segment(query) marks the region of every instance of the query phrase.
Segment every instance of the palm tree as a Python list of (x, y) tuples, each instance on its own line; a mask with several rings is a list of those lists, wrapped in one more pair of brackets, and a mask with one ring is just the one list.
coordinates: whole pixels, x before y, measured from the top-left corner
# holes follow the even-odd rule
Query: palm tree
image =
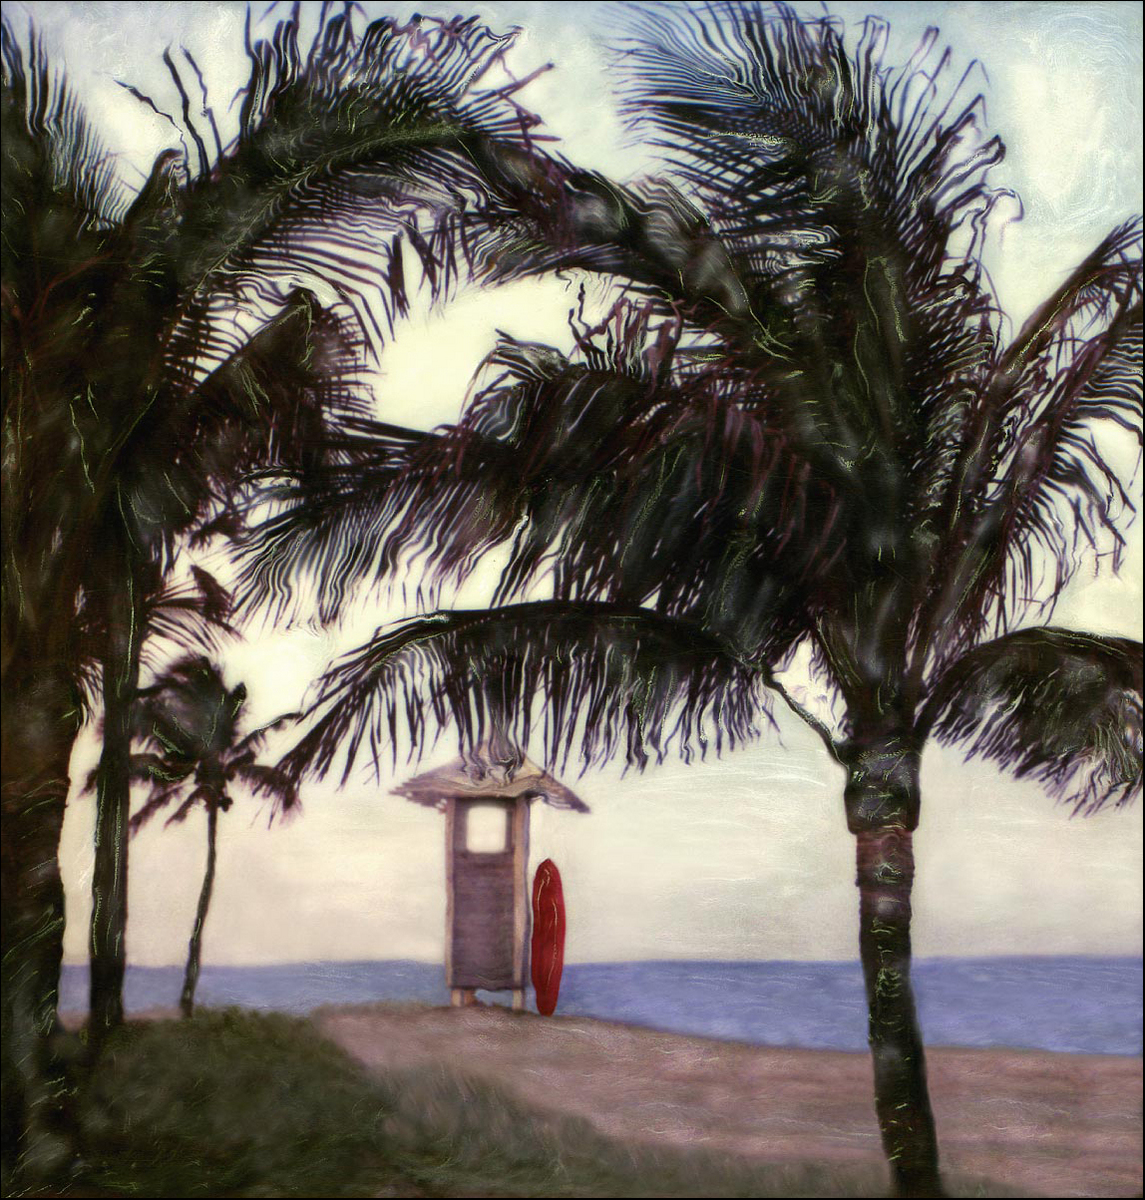
[[(878, 1119), (897, 1195), (941, 1195), (937, 1143), (910, 978), (910, 923), (921, 753), (931, 735), (1032, 779), (1081, 813), (1126, 803), (1141, 790), (1141, 644), (1042, 624), (1090, 548), (1119, 550), (1131, 502), (1107, 457), (1111, 437), (1141, 433), (1141, 224), (1117, 227), (1011, 337), (981, 259), (996, 198), (986, 176), (1003, 157), (1001, 140), (978, 134), (982, 101), (946, 84), (949, 55), (935, 55), (935, 30), (904, 69), (885, 67), (886, 24), (868, 19), (853, 53), (834, 18), (803, 20), (783, 6), (723, 4), (699, 13), (658, 6), (642, 14), (626, 47), (630, 112), (663, 151), (670, 180), (633, 188), (572, 176), (553, 225), (572, 207), (579, 239), (549, 238), (535, 211), (520, 218), (535, 234), (504, 272), (574, 266), (615, 276), (621, 298), (604, 323), (573, 322), (575, 353), (503, 339), (459, 425), (415, 438), (363, 423), (303, 495), (288, 479), (274, 493), (279, 507), (246, 548), (246, 601), (283, 600), (294, 568), (314, 568), (327, 616), (357, 581), (379, 581), (404, 553), (420, 554), (430, 592), (469, 577), (485, 551), (498, 547), (506, 561), (488, 609), (433, 612), (380, 633), (325, 674), (308, 731), (282, 765), (295, 773), (322, 773), (408, 734), (420, 751), (428, 723), (455, 724), (467, 743), (496, 723), (525, 745), (538, 726), (548, 762), (647, 761), (728, 748), (756, 734), (776, 697), (814, 728), (843, 774), (842, 810), (856, 843), (860, 930)], [(799, 703), (780, 678), (801, 650), (845, 711), (835, 724)]]
[(264, 38), (245, 33), (251, 73), (234, 109), (234, 132), (209, 104), (200, 69), (189, 51), (165, 55), (175, 108), (128, 88), (174, 127), (182, 149), (160, 153), (141, 187), (126, 181), (33, 31), (24, 49), (6, 18), (0, 30), (3, 153), (2, 324), (4, 362), (3, 632), (4, 1146), (7, 1155), (45, 1173), (67, 1152), (55, 1133), (61, 1090), (49, 1078), (64, 916), (57, 855), (72, 744), (96, 683), (104, 711), (93, 890), (91, 1033), (97, 1038), (120, 1019), (125, 947), (130, 735), (144, 616), (182, 538), (219, 508), (242, 470), (271, 461), (305, 467), (325, 412), (353, 409), (358, 400), (357, 363), (408, 307), (407, 270), (415, 266), (433, 295), (453, 286), (499, 209), (481, 163), (502, 142), (525, 162), (533, 120), (514, 99), (522, 83), (487, 83), (509, 46), (473, 21), (381, 20), (356, 30), (353, 7), (323, 6), (311, 41), (302, 39), (298, 5)]
[(132, 714), (133, 734), (140, 751), (132, 755), (131, 770), (133, 780), (151, 785), (146, 803), (131, 817), (130, 826), (133, 834), (167, 806), (177, 804), (166, 825), (181, 823), (199, 805), (207, 814), (207, 859), (188, 954), (180, 1001), (184, 1018), (192, 1015), (201, 959), (202, 936), (211, 901), (216, 870), (218, 817), (233, 805), (228, 789), (237, 782), (273, 803), (271, 817), (297, 811), (299, 800), (295, 782), (279, 769), (257, 762), (268, 732), (290, 719), (286, 716), (244, 735), (240, 730), (248, 691), (242, 683), (229, 690), (218, 668), (206, 657), (186, 657), (171, 665), (152, 686), (142, 690)]

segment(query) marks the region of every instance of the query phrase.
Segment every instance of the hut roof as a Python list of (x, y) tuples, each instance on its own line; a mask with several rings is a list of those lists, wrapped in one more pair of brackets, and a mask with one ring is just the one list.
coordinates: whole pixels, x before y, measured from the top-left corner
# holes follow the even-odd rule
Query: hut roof
[(523, 752), (505, 743), (486, 743), (479, 745), (450, 764), (421, 774), (394, 788), (393, 793), (425, 806), (443, 809), (447, 799), (483, 799), (528, 797), (541, 800), (555, 808), (588, 813), (588, 806), (570, 790), (526, 757)]

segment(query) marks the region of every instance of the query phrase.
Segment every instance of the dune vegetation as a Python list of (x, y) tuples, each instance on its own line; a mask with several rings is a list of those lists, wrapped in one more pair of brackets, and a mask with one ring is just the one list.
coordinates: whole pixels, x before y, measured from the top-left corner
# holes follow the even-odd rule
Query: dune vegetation
[[(500, 1088), (456, 1070), (368, 1072), (303, 1019), (231, 1009), (199, 1012), (191, 1021), (129, 1021), (109, 1039), (94, 1070), (79, 1080), (82, 1161), (76, 1194), (163, 1196), (631, 1196), (885, 1196), (885, 1171), (813, 1164), (759, 1164), (701, 1150), (627, 1144), (604, 1137), (583, 1120), (532, 1110)], [(951, 1180), (952, 1195), (1021, 1195), (977, 1181)]]

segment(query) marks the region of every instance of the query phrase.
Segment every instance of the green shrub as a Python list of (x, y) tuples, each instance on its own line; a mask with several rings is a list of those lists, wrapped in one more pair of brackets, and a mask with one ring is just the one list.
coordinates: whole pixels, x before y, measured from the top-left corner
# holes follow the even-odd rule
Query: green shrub
[(374, 1196), (392, 1175), (379, 1129), (387, 1113), (387, 1092), (337, 1048), (316, 1035), (307, 1022), (279, 1015), (228, 1010), (202, 1013), (190, 1021), (131, 1023), (110, 1040), (81, 1097), (81, 1131), (93, 1183), (132, 1195), (179, 1196), (237, 1195), (252, 1196)]

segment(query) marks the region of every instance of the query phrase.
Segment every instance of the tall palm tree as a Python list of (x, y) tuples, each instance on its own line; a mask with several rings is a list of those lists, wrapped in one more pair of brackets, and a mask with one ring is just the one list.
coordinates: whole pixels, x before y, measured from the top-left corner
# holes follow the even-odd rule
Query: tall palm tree
[[(982, 261), (996, 197), (986, 175), (1004, 156), (1001, 140), (978, 134), (983, 102), (950, 85), (933, 30), (904, 69), (885, 66), (886, 24), (868, 19), (853, 53), (834, 18), (803, 20), (785, 7), (726, 4), (695, 12), (660, 6), (644, 12), (626, 46), (630, 112), (664, 153), (668, 181), (633, 188), (571, 175), (553, 225), (571, 210), (577, 238), (544, 238), (543, 214), (522, 211), (521, 253), (500, 263), (505, 273), (574, 266), (615, 276), (621, 300), (600, 326), (574, 321), (575, 353), (503, 340), (459, 425), (416, 438), (364, 422), (347, 436), (358, 443), (303, 495), (287, 479), (275, 495), (280, 507), (247, 548), (247, 601), (282, 599), (295, 567), (315, 570), (327, 616), (359, 580), (379, 581), (403, 554), (418, 553), (431, 590), (467, 578), (486, 550), (498, 548), (506, 561), (488, 609), (436, 612), (383, 631), (325, 675), (309, 729), (283, 765), (320, 774), (396, 740), (403, 725), (420, 751), (428, 723), (454, 723), (468, 742), (494, 721), (524, 744), (539, 731), (549, 761), (621, 758), (635, 764), (731, 746), (755, 734), (777, 698), (814, 728), (843, 774), (842, 811), (856, 844), (860, 931), (878, 1120), (897, 1195), (941, 1195), (937, 1142), (910, 979), (910, 924), (921, 754), (931, 735), (1037, 781), (1080, 813), (1126, 803), (1141, 790), (1141, 644), (1041, 624), (1091, 548), (1119, 550), (1132, 503), (1107, 456), (1111, 437), (1141, 434), (1141, 224), (1115, 228), (1011, 337)], [(835, 724), (798, 703), (780, 677), (802, 649), (845, 713)]]
[(355, 408), (360, 354), (377, 348), (408, 304), (407, 271), (414, 266), (432, 295), (445, 293), (465, 269), (499, 203), (481, 165), (496, 144), (527, 160), (532, 119), (515, 101), (521, 82), (490, 83), (509, 45), (473, 21), (381, 20), (356, 29), (353, 5), (322, 6), (312, 39), (303, 38), (298, 4), (264, 38), (245, 32), (250, 71), (232, 118), (215, 113), (193, 55), (166, 53), (174, 109), (132, 88), (137, 100), (170, 121), (181, 147), (158, 155), (141, 187), (127, 182), (33, 31), (23, 46), (5, 17), (0, 33), (3, 188), (2, 289), (4, 476), (3, 645), (4, 1153), (45, 1171), (61, 1157), (62, 1140), (52, 1132), (60, 1093), (48, 1070), (62, 949), (63, 903), (57, 857), (72, 742), (84, 715), (84, 682), (97, 683), (104, 711), (93, 888), (91, 1032), (97, 1037), (120, 1019), (125, 949), (130, 730), (144, 616), (181, 538), (226, 500), (239, 471), (271, 461), (304, 466), (325, 412)]
[(272, 803), (271, 816), (297, 811), (299, 800), (296, 783), (282, 771), (257, 761), (270, 730), (284, 724), (288, 716), (245, 734), (241, 732), (248, 689), (241, 683), (229, 690), (217, 666), (208, 658), (191, 656), (173, 663), (151, 686), (142, 690), (132, 713), (132, 729), (138, 750), (131, 758), (132, 779), (150, 786), (147, 800), (129, 820), (133, 834), (169, 805), (177, 805), (165, 824), (180, 824), (197, 806), (206, 810), (208, 854), (189, 947), (180, 1000), (182, 1015), (191, 1017), (200, 969), (203, 932), (211, 903), (216, 869), (218, 818), (232, 807), (231, 788), (237, 783)]

